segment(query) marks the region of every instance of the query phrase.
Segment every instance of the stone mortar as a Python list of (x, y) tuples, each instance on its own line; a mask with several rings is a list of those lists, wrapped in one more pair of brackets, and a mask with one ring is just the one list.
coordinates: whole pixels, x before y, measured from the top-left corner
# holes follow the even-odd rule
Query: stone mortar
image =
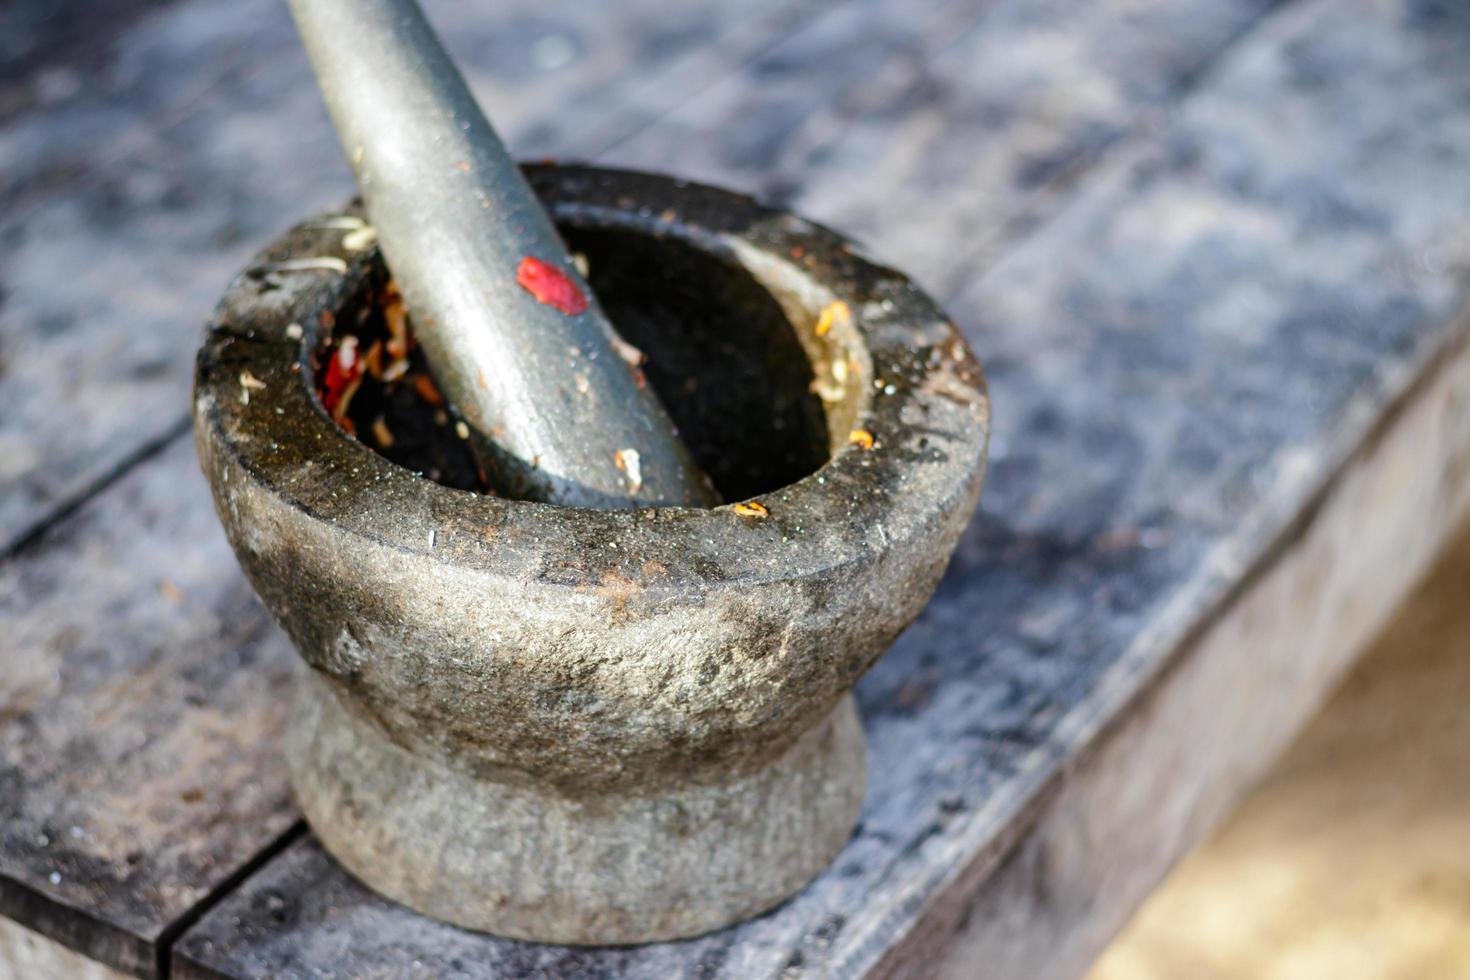
[(249, 580), (305, 659), (286, 747), (295, 799), (325, 847), (369, 886), (424, 913), (468, 927), (546, 943), (633, 943), (697, 935), (763, 911), (794, 893), (829, 863), (847, 840), (861, 807), (865, 748), (850, 689), (928, 600), (977, 501), (985, 466), (989, 409), (980, 368), (947, 317), (903, 275), (866, 261), (832, 231), (717, 189), (627, 172), (543, 165), (526, 172), (571, 244), (592, 256), (592, 281), (622, 329), (650, 353), (649, 378), (726, 497), (753, 494), (760, 508), (589, 510), (477, 495), (441, 485), (396, 465), (335, 427), (313, 392), (311, 357), (324, 322), (356, 302), (382, 265), (373, 248), (350, 249), (340, 220), (308, 221), (265, 250), (226, 292), (197, 359), (195, 440), (222, 522)]

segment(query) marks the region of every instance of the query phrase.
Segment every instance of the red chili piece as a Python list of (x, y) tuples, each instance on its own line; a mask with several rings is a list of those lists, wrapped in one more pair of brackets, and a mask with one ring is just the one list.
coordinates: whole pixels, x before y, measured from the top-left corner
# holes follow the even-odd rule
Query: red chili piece
[(358, 339), (354, 336), (348, 335), (343, 338), (329, 360), (323, 382), (323, 405), (332, 416), (336, 419), (338, 404), (346, 392), (362, 374), (362, 364), (358, 349)]
[(574, 282), (557, 267), (533, 257), (527, 256), (522, 259), (517, 270), (516, 282), (528, 291), (541, 303), (552, 306), (565, 314), (572, 316), (579, 315), (587, 309), (588, 302)]

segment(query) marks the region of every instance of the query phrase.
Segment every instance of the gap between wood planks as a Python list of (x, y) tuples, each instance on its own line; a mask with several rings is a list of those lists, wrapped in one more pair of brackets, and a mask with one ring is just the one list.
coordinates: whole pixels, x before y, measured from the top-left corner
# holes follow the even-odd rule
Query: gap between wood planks
[(167, 449), (175, 440), (186, 436), (191, 431), (191, 415), (185, 414), (169, 425), (161, 435), (147, 441), (104, 473), (97, 481), (80, 492), (69, 496), (60, 501), (52, 511), (18, 534), (10, 544), (0, 548), (0, 562), (19, 556), (38, 544), (51, 528), (63, 522), (70, 516), (138, 466), (142, 465)]
[[(1200, 608), (1211, 607), (1219, 600), (1219, 594), (1229, 594), (1231, 588), (1260, 561), (1268, 560), (1273, 553), (1273, 542), (1280, 542), (1288, 555), (1298, 550), (1292, 546), (1292, 528), (1298, 520), (1307, 520), (1307, 532), (1296, 540), (1305, 541), (1311, 538), (1311, 531), (1318, 523), (1312, 521), (1310, 507), (1305, 518), (1300, 514), (1302, 502), (1313, 502), (1313, 487), (1332, 483), (1333, 467), (1342, 462), (1338, 452), (1345, 444), (1357, 451), (1371, 451), (1357, 442), (1364, 441), (1364, 420), (1371, 420), (1387, 408), (1395, 405), (1395, 397), (1405, 390), (1405, 379), (1410, 379), (1424, 371), (1424, 359), (1420, 356), (1458, 328), (1457, 321), (1452, 316), (1453, 310), (1430, 303), (1430, 309), (1435, 310), (1432, 332), (1439, 338), (1432, 342), (1416, 344), (1411, 348), (1373, 348), (1377, 355), (1377, 363), (1388, 368), (1385, 372), (1367, 376), (1353, 375), (1361, 380), (1361, 389), (1355, 386), (1352, 400), (1334, 409), (1329, 425), (1315, 425), (1310, 429), (1313, 463), (1305, 475), (1310, 481), (1291, 478), (1294, 472), (1300, 477), (1303, 472), (1286, 467), (1286, 473), (1274, 473), (1273, 489), (1256, 504), (1252, 504), (1247, 519), (1241, 519), (1246, 531), (1236, 545), (1228, 550), (1218, 550), (1202, 556), (1191, 570), (1191, 574), (1198, 570), (1198, 581), (1191, 586), (1191, 591), (1199, 606), (1186, 611), (1192, 621)], [(1119, 681), (1119, 671), (1129, 667), (1133, 670), (1132, 679), (1149, 679), (1153, 676), (1163, 676), (1173, 669), (1172, 681), (1180, 678), (1198, 658), (1192, 657), (1181, 668), (1176, 658), (1176, 645), (1182, 635), (1188, 640), (1189, 632), (1180, 625), (1177, 615), (1172, 623), (1155, 622), (1154, 629), (1148, 630), (1148, 636), (1131, 636), (1123, 654), (1123, 660), (1108, 659), (1108, 666), (1094, 677), (1089, 677), (1089, 686), (1101, 685), (1100, 698), (1106, 705), (1109, 698), (1120, 696), (1116, 688), (1110, 688), (1110, 683)], [(1423, 219), (1418, 224), (1411, 222), (1406, 234), (1402, 238), (1389, 237), (1385, 247), (1372, 249), (1373, 264), (1365, 264), (1357, 270), (1359, 279), (1376, 270), (1382, 270), (1391, 265), (1401, 247), (1420, 244), (1419, 235), (1423, 234)], [(1097, 738), (1098, 710), (1082, 710), (1067, 722), (1065, 735), (1069, 738)], [(1293, 463), (1289, 430), (1272, 444), (1272, 459), (1259, 461)], [(1385, 200), (1369, 202), (1382, 204), (1390, 217), (1397, 215), (1393, 207), (1413, 203), (1404, 197), (1414, 197), (1390, 190)], [(1242, 106), (1241, 96), (1258, 96), (1260, 89), (1248, 86), (1243, 88), (1238, 87), (1226, 94), (1235, 97), (1235, 106)], [(1339, 275), (1320, 281), (1310, 278), (1304, 279), (1307, 284), (1331, 285), (1340, 293), (1345, 284)], [(1410, 276), (1394, 276), (1394, 279), (1408, 278), (1413, 291), (1432, 291), (1432, 284)], [(1322, 138), (1332, 130), (1326, 121), (1330, 113), (1319, 112), (1320, 131), (1316, 136)], [(1456, 283), (1454, 289), (1440, 289), (1441, 298), (1448, 292), (1453, 292), (1455, 307), (1463, 301), (1463, 291)], [(875, 914), (870, 916), (859, 926), (865, 936), (873, 936)], [(1139, 646), (1143, 641), (1152, 644), (1152, 658), (1138, 658)], [(1337, 318), (1317, 309), (1315, 318), (1319, 324), (1336, 322)], [(1406, 56), (1391, 66), (1413, 69), (1416, 62)], [(1292, 304), (1291, 297), (1286, 297), (1282, 309), (1293, 310), (1301, 306), (1301, 296)], [(1065, 282), (1070, 280), (1065, 266), (1052, 278)], [(1410, 169), (1395, 173), (1398, 178), (1413, 178), (1414, 174)], [(1241, 203), (1257, 206), (1261, 203), (1261, 197), (1251, 197)], [(1144, 215), (1156, 218), (1164, 213), (1157, 210), (1144, 210)], [(1387, 109), (1380, 109), (1380, 115), (1393, 115), (1392, 103)], [(1392, 75), (1378, 76), (1369, 73), (1370, 85), (1374, 79), (1391, 78)], [(1463, 477), (1463, 457), (1456, 471)], [(1168, 617), (1170, 603), (1159, 616)], [(1305, 27), (1321, 26), (1330, 29), (1331, 24), (1315, 25), (1308, 23)], [(1395, 288), (1408, 291), (1407, 284), (1398, 284)], [(1087, 256), (1085, 262), (1093, 263), (1097, 256)], [(1104, 733), (1113, 732), (1114, 727), (1103, 726)], [(1364, 160), (1354, 160), (1349, 153), (1349, 162), (1361, 164)], [(1360, 229), (1357, 234), (1364, 238), (1368, 233)], [(1250, 235), (1245, 235), (1242, 241), (1254, 241)], [(1372, 532), (1373, 526), (1363, 527), (1364, 532)], [(1292, 166), (1285, 166), (1285, 173), (1291, 172)], [(1081, 238), (1084, 245), (1093, 239)], [(1160, 673), (1155, 674), (1151, 667), (1158, 667)], [(1362, 310), (1373, 309), (1372, 302)], [(972, 858), (974, 854), (965, 854), (962, 858)], [(1408, 567), (1406, 563), (1390, 567)], [(1339, 18), (1338, 28), (1345, 26)], [(1333, 154), (1327, 153), (1327, 159), (1333, 159)], [(1324, 366), (1330, 366), (1330, 361), (1324, 360)], [(1282, 176), (1281, 172), (1266, 176)], [(1339, 408), (1348, 412), (1344, 417)], [(1235, 280), (1236, 288), (1242, 283)], [(1382, 133), (1383, 125), (1376, 129)], [(1402, 189), (1403, 185), (1390, 185)], [(997, 279), (1005, 278), (997, 273)], [(1347, 320), (1355, 324), (1359, 320)], [(1072, 239), (1075, 246), (1078, 239)], [(1155, 374), (1155, 381), (1161, 378)], [(1247, 595), (1255, 594), (1253, 589)], [(1053, 755), (1053, 763), (1058, 759)]]
[[(131, 467), (141, 463), (148, 457), (155, 454), (163, 448), (172, 443), (172, 435), (182, 435), (182, 433), (187, 432), (187, 418), (175, 424), (175, 428), (171, 429), (172, 434), (158, 440), (157, 445), (152, 452), (130, 461), (132, 463), (120, 469), (104, 482), (93, 486), (88, 490), (85, 496), (88, 500), (96, 495), (117, 479), (124, 473), (131, 469)], [(1092, 169), (1092, 165), (1105, 158), (1102, 153), (1097, 157), (1091, 157), (1087, 166), (1082, 167), (1083, 172), (1088, 169)], [(1133, 134), (1132, 137), (1126, 137), (1119, 141), (1120, 144), (1126, 145), (1138, 138), (1138, 134)], [(216, 890), (215, 895), (210, 896), (210, 899), (203, 899), (207, 902), (212, 901), (218, 901), (219, 895), (222, 895), (222, 890)], [(205, 907), (202, 901), (198, 912), (191, 910), (190, 915), (194, 915), (201, 914)], [(1216, 52), (1216, 60), (1230, 44), (1226, 44), (1226, 46), (1221, 47)], [(1244, 37), (1245, 31), (1232, 38), (1232, 43), (1240, 37)], [(54, 523), (58, 516), (52, 515), (49, 520), (50, 523)], [(1175, 97), (1183, 96), (1183, 91), (1176, 91)], [(75, 502), (68, 509), (68, 513), (75, 509)], [(1200, 77), (1207, 75), (1207, 72), (1201, 72)], [(1069, 184), (1073, 181), (1069, 177)]]
[(298, 820), (275, 840), (265, 847), (221, 881), (207, 894), (162, 930), (156, 942), (156, 965), (157, 977), (163, 980), (171, 976), (173, 946), (178, 939), (203, 916), (258, 870), (308, 832), (304, 820)]

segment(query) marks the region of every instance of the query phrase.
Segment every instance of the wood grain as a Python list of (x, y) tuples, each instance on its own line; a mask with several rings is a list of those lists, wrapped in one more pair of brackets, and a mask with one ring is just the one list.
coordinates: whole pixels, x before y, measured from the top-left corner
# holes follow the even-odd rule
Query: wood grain
[[(675, 12), (654, 0), (609, 5), (521, 0), (488, 17), (462, 4), (429, 4), (431, 14), (512, 148), (525, 155), (591, 156), (751, 190), (871, 241), (880, 256), (940, 292), (965, 279), (988, 252), (1036, 221), (1109, 146), (1147, 127), (1189, 81), (1276, 0), (1126, 0), (972, 4), (949, 0), (807, 0), (803, 4), (680, 5)], [(194, 1), (142, 19), (113, 49), (111, 67), (56, 105), (37, 105), (0, 129), (0, 251), (0, 551), (149, 451), (181, 421), (197, 324), (249, 251), (302, 215), (346, 197), (351, 183), (283, 9), (272, 0)], [(49, 410), (62, 397), (74, 408), (69, 420)], [(650, 123), (697, 95), (673, 119)]]
[[(1311, 1), (1278, 16), (1232, 51), (1156, 142), (1120, 159), (1049, 223), (957, 297), (954, 310), (988, 360), (997, 410), (996, 460), (986, 502), (934, 603), (860, 687), (873, 778), (861, 828), (831, 871), (776, 913), (700, 941), (632, 950), (553, 950), (468, 935), (400, 912), (335, 872), (306, 839), (264, 868), (181, 940), (178, 961), (233, 973), (304, 972), (329, 962), (346, 971), (579, 976), (853, 976), (901, 967), (917, 973), (976, 970), (1004, 951), (981, 941), (950, 965), (922, 938), (952, 935), (968, 902), (1017, 840), (1034, 828), (1090, 826), (1059, 804), (1080, 799), (1082, 813), (1148, 814), (1155, 758), (1098, 743), (1099, 734), (1122, 728), (1142, 693), (1196, 676), (1144, 745), (1219, 746), (1198, 717), (1213, 693), (1226, 723), (1224, 681), (1240, 664), (1238, 643), (1194, 644), (1202, 628), (1278, 570), (1305, 579), (1339, 554), (1301, 535), (1324, 500), (1394, 501), (1394, 483), (1422, 479), (1449, 489), (1403, 500), (1411, 510), (1427, 499), (1451, 516), (1464, 483), (1466, 404), (1452, 391), (1430, 413), (1447, 435), (1411, 455), (1423, 467), (1349, 468), (1389, 417), (1458, 337), (1470, 288), (1470, 190), (1449, 178), (1470, 155), (1470, 109), (1461, 64), (1470, 46), (1470, 22), (1456, 9), (1400, 0)], [(1327, 656), (1297, 663), (1293, 645), (1244, 669), (1297, 671), (1270, 726), (1221, 759), (1228, 773), (1258, 765), (1302, 715), (1359, 638), (1436, 543), (1439, 516), (1398, 553), (1393, 536), (1370, 543), (1394, 568), (1372, 566), (1368, 584), (1385, 592), (1339, 633), (1325, 627), (1363, 585), (1362, 571), (1309, 592), (1277, 622), (1313, 631)], [(1062, 972), (1098, 933), (1083, 930), (1073, 948), (1056, 931), (1082, 922), (1106, 933), (1137, 893), (1105, 877), (1095, 896), (1083, 888), (1055, 919), (1029, 917), (1026, 904), (991, 932), (1056, 958), (1023, 961)], [(1174, 833), (1142, 834), (1136, 863), (1145, 876), (1172, 858), (1241, 785), (1223, 775), (1216, 790), (1174, 780), (1160, 820), (1182, 813)], [(1089, 857), (1109, 852), (1106, 836), (1080, 851), (1059, 850), (1050, 863), (1088, 881)], [(1144, 787), (1126, 810), (1101, 807), (1111, 785)], [(1092, 759), (1108, 762), (1068, 794), (1068, 773)], [(1340, 521), (1325, 539), (1342, 549)]]
[(997, 251), (1055, 212), (1103, 157), (1130, 137), (1148, 133), (1229, 47), (1277, 5), (1278, 0), (1131, 0), (931, 3), (849, 3), (787, 37), (761, 58), (603, 157), (606, 163), (673, 168), (683, 176), (745, 190), (841, 230), (936, 294), (947, 297), (982, 271)]
[(1470, 326), (1462, 323), (1450, 350), (1440, 353), (1333, 477), (1266, 567), (1173, 658), (1168, 676), (1142, 688), (1112, 714), (1095, 740), (1070, 763), (1040, 821), (977, 890), (950, 887), (932, 898), (922, 925), (886, 951), (877, 976), (969, 978), (980, 963), (991, 976), (1040, 978), (1080, 976), (1180, 855), (1201, 841), (1233, 808), (1309, 720), (1361, 651), (1367, 648), (1470, 511), (1470, 484), (1463, 469), (1470, 445)]
[(137, 468), (112, 489), (113, 508), (86, 508), (0, 571), (0, 661), (9, 666), (0, 677), (0, 908), (7, 916), (128, 972), (147, 973), (155, 969), (156, 943), (173, 922), (296, 824), (278, 759), (294, 654), (238, 572), (187, 442), (178, 441), (151, 466)]
[[(1458, 6), (1403, 0), (1307, 2), (1271, 19), (1212, 71), (1207, 67), (1263, 8), (1239, 3), (1174, 4), (1179, 19), (1135, 18), (1119, 3), (1111, 35), (1077, 7), (853, 4), (814, 19), (675, 119), (642, 131), (614, 149), (613, 158), (729, 181), (795, 201), (831, 222), (864, 229), (876, 247), (930, 284), (961, 284), (952, 306), (990, 369), (997, 407), (996, 462), (986, 503), (936, 601), (860, 689), (871, 745), (872, 788), (863, 825), (836, 866), (809, 891), (766, 918), (690, 943), (634, 950), (570, 951), (503, 942), (423, 921), (364, 892), (304, 840), (287, 848), (185, 935), (174, 961), (179, 972), (575, 975), (682, 976), (855, 975), (883, 964), (884, 952), (962, 907), (1014, 841), (1045, 821), (1067, 766), (1087, 757), (1096, 736), (1179, 658), (1185, 640), (1270, 560), (1371, 426), (1451, 336), (1467, 284), (1466, 189), (1450, 179), (1470, 156), (1470, 125), (1460, 64), (1470, 31)], [(108, 223), (104, 189), (31, 199), (24, 250), (62, 232), (51, 258), (147, 251), (155, 233), (180, 271), (161, 282), (147, 264), (113, 267), (102, 279), (142, 283), (167, 306), (138, 306), (122, 336), (173, 330), (144, 422), (183, 403), (181, 339), (232, 269), (205, 229), (236, 227), (233, 249), (265, 237), (329, 184), (296, 171), (281, 148), (305, 137), (265, 125), (280, 95), (266, 77), (241, 81), (235, 133), (190, 116), (151, 140), (189, 158), (203, 186), (170, 213), (144, 193)], [(239, 657), (240, 636), (191, 633), (194, 612), (148, 620), (142, 592), (179, 563), (201, 566), (196, 588), (225, 597), (237, 575), (205, 531), (212, 519), (186, 450), (175, 444), (93, 500), (6, 566), (25, 657), (85, 650), (59, 596), (83, 610), (92, 651), (130, 649), (109, 679), (120, 687), (159, 634), (198, 638), (189, 656)], [(108, 701), (71, 693), (43, 673), (17, 686), (42, 693), (2, 730), (12, 734), (50, 712), (67, 719), (56, 738), (82, 740)], [(991, 67), (1028, 40), (1045, 71), (1028, 78), (1018, 54), (1009, 97), (1028, 107), (995, 138), (960, 109), (985, 110)], [(74, 420), (36, 431), (93, 469), (41, 497), (13, 527), (30, 526), (108, 468), (73, 443)], [(291, 655), (261, 638), (258, 659), (224, 696), (247, 708), (246, 686), (278, 684)], [(30, 917), (59, 895), (40, 856), (22, 868)], [(927, 132), (943, 167), (911, 177), (906, 145)], [(1111, 41), (1094, 47), (1030, 10), (1061, 10)], [(1161, 82), (1124, 85), (1098, 108), (1088, 98), (1117, 72)], [(230, 629), (269, 633), (261, 612), (241, 599)], [(92, 544), (94, 531), (114, 524), (150, 544)], [(1060, 159), (1032, 186), (1016, 175), (1057, 145)], [(251, 779), (281, 786), (266, 737)], [(1173, 97), (1197, 87), (1159, 140), (1150, 138)], [(112, 417), (127, 387), (113, 387), (89, 421)], [(102, 357), (67, 376), (96, 381), (111, 365)], [(7, 395), (14, 373), (0, 380), (0, 428), (13, 423)], [(152, 786), (184, 752), (153, 755)], [(208, 289), (185, 274), (217, 266), (221, 280)], [(42, 780), (35, 815), (64, 794)], [(1115, 135), (1094, 142), (1075, 136), (1096, 121)], [(40, 283), (47, 255), (33, 251), (28, 283)], [(172, 298), (185, 286), (203, 297), (198, 311)], [(189, 726), (151, 742), (193, 745)], [(14, 312), (4, 307), (0, 345), (12, 344)], [(239, 867), (222, 858), (208, 869), (220, 882)], [(178, 698), (178, 680), (157, 679), (163, 697)], [(193, 870), (157, 888), (197, 884)], [(930, 106), (929, 129), (904, 129)], [(851, 10), (874, 11), (870, 35)]]
[[(846, 82), (861, 82), (864, 76), (857, 66), (864, 63), (867, 69), (877, 69), (894, 62), (902, 63), (924, 53), (923, 45), (943, 50), (954, 32), (974, 18), (974, 11), (952, 4), (935, 4), (927, 12), (912, 5), (902, 9), (869, 3), (864, 6), (865, 18), (854, 18), (842, 12), (822, 18), (805, 31), (796, 32), (797, 44), (812, 44), (824, 39), (830, 56), (844, 55), (849, 66)], [(760, 79), (779, 73), (783, 64), (791, 63), (791, 52), (779, 47), (768, 56), (757, 60), (747, 72), (754, 81), (742, 81), (745, 91), (761, 84)], [(657, 162), (667, 149), (656, 133), (644, 143), (625, 144), (625, 153), (646, 153), (649, 165)], [(830, 70), (831, 58), (796, 59), (806, 83), (814, 83)], [(207, 510), (201, 499), (179, 495), (180, 520), (206, 520)], [(979, 58), (1006, 40), (974, 32), (968, 53)], [(848, 154), (841, 154), (832, 166), (816, 172), (814, 181), (852, 167)], [(764, 115), (756, 113), (745, 123), (748, 132), (756, 136), (769, 126)], [(875, 126), (882, 117), (897, 118), (904, 110), (902, 99), (871, 117)], [(882, 199), (882, 186), (866, 187), (866, 198), (855, 198), (854, 204)], [(1011, 149), (1000, 143), (993, 152), (999, 157), (996, 167), (1006, 167)], [(165, 134), (182, 152), (196, 141), (169, 135)], [(98, 510), (109, 511), (113, 505), (111, 493), (97, 502)], [(828, 99), (840, 96), (844, 89), (829, 86), (821, 90)], [(711, 109), (706, 125), (712, 127), (726, 123)], [(262, 152), (289, 153), (284, 145), (267, 146)], [(200, 123), (199, 133), (202, 137), (220, 127)], [(272, 661), (262, 670), (283, 669), (285, 661)], [(1206, 44), (1197, 51), (1200, 58), (1207, 58), (1213, 50)], [(1065, 122), (1041, 120), (1037, 125), (1065, 126)], [(188, 465), (180, 458), (165, 465), (180, 468)], [(186, 120), (175, 128), (186, 129), (196, 125)], [(831, 48), (833, 37), (848, 47)], [(883, 71), (878, 72), (881, 86), (893, 84), (882, 80)], [(1229, 32), (1214, 40), (1224, 44)], [(271, 770), (268, 775), (279, 779), (279, 771)], [(165, 466), (163, 459), (149, 465)], [(194, 221), (187, 213), (179, 219)], [(956, 193), (964, 189), (962, 184), (955, 185)], [(730, 118), (746, 118), (740, 112)], [(1044, 36), (1045, 30), (1031, 29)], [(861, 30), (865, 25), (871, 37)], [(922, 87), (915, 95), (922, 97)]]

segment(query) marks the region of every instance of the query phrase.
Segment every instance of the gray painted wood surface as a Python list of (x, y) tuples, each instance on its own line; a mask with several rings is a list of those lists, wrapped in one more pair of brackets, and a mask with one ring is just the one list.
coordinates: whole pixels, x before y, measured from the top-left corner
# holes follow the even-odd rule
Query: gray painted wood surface
[[(832, 872), (774, 915), (700, 941), (628, 951), (566, 951), (472, 937), (402, 914), (341, 877), (306, 839), (256, 875), (183, 939), (181, 957), (241, 971), (302, 971), (362, 949), (352, 969), (420, 967), (427, 976), (496, 968), (508, 974), (673, 976), (857, 975), (871, 969), (923, 972), (940, 968), (939, 947), (905, 940), (954, 934), (966, 903), (1010, 845), (1046, 813), (1101, 731), (1124, 717), (1141, 692), (1167, 683), (1198, 630), (1293, 548), (1288, 541), (1377, 421), (1461, 330), (1470, 255), (1470, 188), (1455, 185), (1453, 161), (1470, 159), (1470, 103), (1460, 65), (1470, 46), (1470, 20), (1456, 8), (1358, 0), (1289, 8), (1240, 45), (1182, 105), (1172, 126), (1101, 173), (1052, 221), (955, 297), (952, 310), (989, 361), (999, 442), (985, 504), (935, 603), (859, 688), (873, 775), (863, 825)], [(1090, 914), (1114, 927), (1135, 893), (1099, 890), (1068, 895), (1069, 916), (1008, 919), (990, 935), (1028, 943), (1033, 968)], [(1367, 580), (1391, 596), (1404, 586), (1423, 556), (1389, 552)], [(1163, 764), (1156, 752), (1103, 755), (1102, 785)], [(1464, 472), (1442, 468), (1462, 437), (1425, 454), (1423, 479), (1458, 486)], [(1331, 659), (1293, 690), (1302, 713), (1335, 673)], [(1201, 828), (1153, 840), (1152, 875)], [(1206, 788), (1178, 781), (1154, 805), (1190, 809)], [(1234, 787), (1267, 759), (1273, 741), (1264, 738), (1235, 762)], [(1291, 670), (1290, 644), (1268, 659), (1240, 664), (1246, 670)], [(973, 941), (958, 976), (1004, 951)], [(1089, 847), (1107, 851), (1106, 837), (1053, 860), (1085, 868)], [(1222, 690), (1219, 711), (1248, 724), (1250, 704), (1231, 706)], [(927, 916), (959, 908), (946, 931)], [(1415, 481), (1414, 468), (1396, 467), (1395, 479)], [(1318, 610), (1304, 600), (1302, 629)]]
[(1175, 655), (1159, 680), (1130, 690), (1128, 707), (1100, 720), (1097, 735), (1047, 797), (1036, 824), (1001, 862), (972, 862), (936, 897), (915, 929), (885, 949), (876, 974), (891, 977), (933, 976), (969, 980), (983, 963), (988, 977), (1080, 976), (1183, 850), (1206, 837), (1310, 718), (1355, 658), (1391, 620), (1417, 576), (1428, 570), (1446, 538), (1453, 540), (1470, 514), (1470, 411), (1470, 331), (1461, 330), (1413, 377), (1396, 378), (1390, 407), (1381, 417), (1360, 413), (1347, 424), (1359, 449), (1342, 462), (1249, 583)]
[[(784, 39), (699, 92), (645, 89), (649, 115), (606, 158), (756, 189), (866, 238), (868, 249), (942, 292), (990, 371), (997, 413), (993, 471), (985, 502), (934, 604), (860, 687), (872, 778), (863, 825), (833, 869), (797, 899), (757, 921), (698, 941), (632, 950), (566, 950), (506, 942), (434, 924), (366, 893), (302, 837), (252, 871), (251, 863), (291, 825), (270, 719), (292, 658), (239, 581), (182, 441), (146, 459), (5, 564), (3, 663), (40, 663), (0, 686), (1, 732), (6, 834), (142, 786), (145, 814), (134, 824), (170, 843), (142, 870), (111, 869), (126, 910), (99, 914), (48, 852), (4, 840), (0, 897), (18, 920), (133, 970), (207, 906), (174, 946), (176, 974), (844, 976), (1019, 964), (1066, 973), (1116, 924), (1149, 881), (1217, 814), (1331, 678), (1355, 631), (1291, 685), (1272, 737), (1245, 744), (1217, 783), (1169, 782), (1158, 812), (1189, 816), (1146, 843), (1128, 880), (1087, 873), (1109, 838), (1071, 852), (1050, 842), (1076, 812), (1107, 814), (1105, 787), (1151, 771), (1154, 755), (1108, 748), (1140, 704), (1237, 645), (1195, 642), (1208, 623), (1227, 623), (1306, 539), (1301, 529), (1354, 471), (1346, 465), (1391, 410), (1436, 389), (1420, 382), (1459, 334), (1470, 273), (1470, 84), (1458, 68), (1470, 52), (1470, 16), (1451, 0), (1300, 0), (1262, 20), (1264, 4), (1202, 0), (1185, 4), (847, 3), (768, 29)], [(9, 214), (54, 216), (0, 236), (0, 354), (10, 366), (27, 350), (65, 362), (40, 314), (69, 309), (66, 292), (33, 271), (17, 314), (14, 256), (43, 266), (48, 234), (152, 301), (71, 343), (134, 345), (150, 328), (169, 335), (147, 416), (182, 410), (187, 357), (177, 352), (241, 251), (342, 185), (291, 171), (294, 150), (330, 140), (313, 102), (284, 133), (262, 125), (286, 91), (221, 75), (219, 119), (159, 104), (160, 137), (118, 124), (115, 162), (166, 144), (197, 195), (168, 212), (144, 191), (110, 219), (103, 205), (122, 180), (74, 176), (82, 162), (36, 170), (64, 183)], [(119, 395), (147, 402), (103, 359), (77, 364), (69, 383), (95, 385), (110, 457), (74, 421), (36, 430), (9, 419), (55, 399), (0, 375), (0, 432), (32, 452), (43, 490), (1, 525), (16, 539), (171, 430), (115, 416)], [(209, 738), (233, 768), (217, 784), (257, 789), (189, 818), (182, 784), (210, 770)], [(1431, 528), (1443, 530), (1463, 475), (1454, 432), (1424, 450), (1424, 477), (1449, 487)], [(58, 822), (90, 873), (129, 854)], [(1434, 543), (1432, 532), (1403, 560), (1367, 570), (1390, 597)], [(1291, 644), (1231, 663), (1268, 672), (1291, 667)], [(32, 731), (73, 752), (71, 768), (30, 756)], [(578, 146), (549, 122), (520, 129), (531, 146)], [(1058, 913), (1036, 914), (1057, 874), (1077, 867)], [(229, 247), (205, 246), (222, 222), (242, 229)], [(106, 743), (144, 732), (131, 754)], [(269, 163), (283, 179), (261, 182), (252, 167)], [(1451, 397), (1444, 413), (1462, 422), (1466, 403)], [(191, 283), (207, 265), (220, 283)]]
[[(296, 825), (279, 759), (293, 653), (244, 582), (212, 511), (189, 443), (179, 439), (152, 465), (136, 468), (109, 490), (110, 507), (86, 507), (35, 547), (0, 569), (0, 663), (6, 664), (0, 708), (0, 912), (123, 970), (152, 971), (158, 943), (172, 925)], [(199, 506), (178, 507), (179, 498), (200, 500)]]

